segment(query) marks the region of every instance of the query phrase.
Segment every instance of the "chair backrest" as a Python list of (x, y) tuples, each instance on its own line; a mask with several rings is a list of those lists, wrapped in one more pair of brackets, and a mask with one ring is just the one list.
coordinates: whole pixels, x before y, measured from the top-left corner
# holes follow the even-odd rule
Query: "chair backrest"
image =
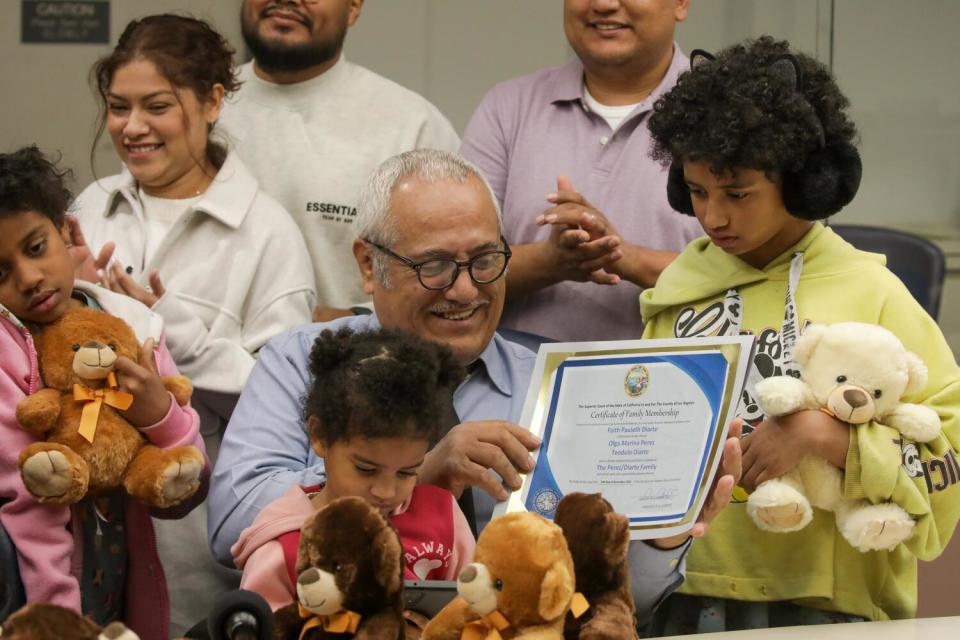
[(934, 320), (938, 317), (942, 291), (946, 271), (944, 254), (937, 245), (922, 237), (893, 229), (869, 226), (853, 225), (830, 225), (834, 231), (857, 248), (866, 251), (885, 254), (887, 258), (887, 267), (900, 278), (914, 297)]
[(26, 604), (26, 600), (18, 569), (19, 565), (16, 550), (1, 521), (0, 524), (0, 624), (11, 614)]

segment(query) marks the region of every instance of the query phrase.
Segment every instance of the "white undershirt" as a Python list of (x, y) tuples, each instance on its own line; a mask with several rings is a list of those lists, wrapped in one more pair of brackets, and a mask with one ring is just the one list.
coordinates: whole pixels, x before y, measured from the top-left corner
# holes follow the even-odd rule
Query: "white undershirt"
[(195, 204), (202, 198), (202, 194), (187, 199), (169, 199), (152, 196), (144, 192), (141, 187), (138, 191), (143, 210), (146, 226), (146, 235), (144, 263), (149, 264), (163, 240), (171, 228), (183, 214), (188, 209)]
[(584, 85), (583, 94), (583, 99), (590, 111), (594, 112), (604, 118), (614, 132), (617, 130), (620, 125), (641, 102), (625, 105), (612, 106), (599, 103), (589, 92)]

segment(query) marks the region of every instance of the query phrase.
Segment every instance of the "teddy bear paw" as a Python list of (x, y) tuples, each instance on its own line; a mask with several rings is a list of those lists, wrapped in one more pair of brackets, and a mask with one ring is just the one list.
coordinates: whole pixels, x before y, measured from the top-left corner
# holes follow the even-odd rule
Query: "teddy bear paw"
[(774, 376), (758, 382), (755, 389), (758, 403), (765, 414), (769, 416), (778, 416), (792, 413), (804, 407), (808, 402), (811, 393), (808, 386), (803, 382), (790, 376)]
[(22, 478), (25, 486), (33, 496), (45, 498), (56, 498), (64, 496), (70, 493), (76, 483), (75, 476), (70, 462), (62, 452), (55, 450), (37, 452), (25, 460), (21, 467)]
[(877, 550), (882, 549), (891, 550), (911, 535), (914, 525), (913, 521), (908, 523), (894, 520), (876, 520), (869, 524), (862, 537), (860, 547), (870, 550)]
[(756, 515), (773, 530), (787, 531), (796, 529), (804, 519), (804, 510), (799, 503), (766, 507), (761, 507), (756, 510)]
[(171, 461), (163, 470), (161, 476), (162, 496), (169, 503), (174, 504), (194, 493), (199, 486), (199, 480), (203, 467), (203, 463), (191, 458), (181, 460)]
[(797, 490), (785, 483), (775, 480), (763, 482), (749, 498), (747, 504), (747, 512), (761, 529), (774, 532), (791, 532), (801, 529), (807, 525), (812, 518), (812, 508), (807, 498)]
[(915, 523), (903, 509), (895, 504), (886, 503), (873, 505), (854, 510), (838, 524), (843, 535), (853, 547), (863, 552), (874, 550), (891, 550), (912, 535)]
[(924, 405), (903, 403), (897, 406), (886, 416), (880, 421), (897, 430), (908, 438), (918, 442), (929, 442), (938, 436), (941, 431), (941, 422), (938, 414), (931, 408)]

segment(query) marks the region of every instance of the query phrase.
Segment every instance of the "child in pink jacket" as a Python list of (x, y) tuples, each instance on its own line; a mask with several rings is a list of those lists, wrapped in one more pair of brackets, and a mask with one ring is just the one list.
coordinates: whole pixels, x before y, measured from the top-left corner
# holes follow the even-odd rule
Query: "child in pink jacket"
[(315, 451), (324, 460), (326, 481), (322, 487), (293, 487), (263, 510), (231, 549), (237, 567), (243, 570), (241, 587), (261, 594), (275, 610), (296, 600), (295, 564), (301, 526), (312, 513), (339, 497), (360, 496), (381, 510), (398, 531), (404, 548), (406, 580), (455, 580), (461, 569), (471, 561), (475, 541), (464, 516), (450, 492), (433, 486), (417, 484), (418, 472), (428, 448), (440, 438), (445, 427), (453, 422), (451, 394), (464, 373), (447, 349), (407, 333), (387, 329), (355, 334), (347, 327), (336, 332), (322, 331), (310, 354), (310, 370), (314, 379), (305, 402), (304, 415)]
[(188, 406), (179, 406), (159, 382), (159, 376), (177, 373), (163, 340), (161, 319), (140, 303), (88, 283), (74, 282), (74, 264), (68, 249), (70, 233), (64, 215), (71, 198), (63, 183), (64, 174), (34, 146), (0, 156), (0, 520), (17, 549), (19, 575), (29, 601), (60, 605), (88, 615), (101, 625), (121, 619), (143, 639), (168, 639), (167, 585), (156, 552), (151, 517), (180, 518), (204, 499), (209, 481), (209, 462), (201, 475), (201, 489), (189, 500), (173, 509), (152, 511), (130, 499), (120, 490), (103, 496), (89, 497), (74, 506), (39, 504), (24, 487), (18, 465), (19, 452), (38, 439), (20, 427), (14, 415), (19, 401), (43, 387), (32, 336), (75, 306), (94, 306), (125, 320), (148, 350), (153, 345), (157, 373), (124, 358), (117, 362), (119, 388), (132, 394), (135, 401), (123, 415), (153, 444), (162, 448), (192, 445), (204, 450), (196, 413)]

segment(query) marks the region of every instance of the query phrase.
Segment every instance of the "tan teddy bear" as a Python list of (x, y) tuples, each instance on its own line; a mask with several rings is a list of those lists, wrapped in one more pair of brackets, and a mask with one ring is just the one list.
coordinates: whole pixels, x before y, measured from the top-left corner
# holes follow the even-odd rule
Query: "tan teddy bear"
[[(119, 486), (149, 507), (165, 508), (177, 505), (197, 491), (205, 462), (201, 452), (193, 446), (164, 449), (148, 444), (144, 436), (118, 412), (129, 407), (133, 397), (116, 388), (113, 364), (122, 355), (137, 363), (142, 349), (131, 328), (123, 321), (106, 313), (89, 308), (71, 310), (35, 337), (41, 375), (47, 387), (21, 400), (17, 407), (17, 419), (24, 429), (47, 439), (29, 446), (20, 453), (19, 462), (24, 485), (42, 503), (73, 504), (89, 493), (94, 495)], [(179, 404), (186, 404), (193, 390), (189, 380), (182, 376), (166, 376), (161, 379)]]
[(471, 638), (484, 639), (494, 630), (505, 640), (519, 639), (534, 640), (562, 640), (565, 618), (572, 605), (582, 612), (582, 596), (576, 594), (573, 561), (562, 531), (557, 525), (529, 512), (509, 514), (495, 519), (486, 526), (478, 539), (473, 562), (462, 571), (458, 579), (458, 596), (436, 615), (423, 631), (422, 640), (455, 640)]
[[(938, 414), (926, 406), (899, 402), (904, 395), (919, 392), (927, 383), (927, 370), (922, 361), (907, 350), (894, 334), (879, 326), (855, 322), (845, 322), (828, 325), (810, 325), (796, 343), (793, 356), (801, 371), (801, 379), (785, 376), (770, 377), (756, 384), (757, 400), (766, 415), (775, 417), (806, 409), (821, 409), (852, 425), (874, 421), (895, 429), (911, 440), (929, 442), (941, 432), (941, 423)], [(904, 509), (893, 503), (871, 504), (865, 500), (853, 501), (843, 498), (841, 471), (821, 458), (806, 455), (795, 469), (784, 476), (761, 483), (747, 501), (747, 512), (761, 529), (777, 532), (797, 531), (812, 520), (812, 507), (833, 511), (841, 534), (855, 548), (861, 551), (891, 549), (911, 536), (915, 522)]]

